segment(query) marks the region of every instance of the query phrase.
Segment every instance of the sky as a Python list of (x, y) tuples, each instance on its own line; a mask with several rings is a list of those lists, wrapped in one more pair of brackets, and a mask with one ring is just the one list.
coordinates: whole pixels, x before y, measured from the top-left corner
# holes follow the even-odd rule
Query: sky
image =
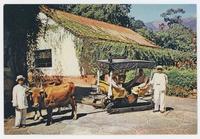
[(190, 16), (196, 17), (196, 5), (194, 4), (134, 4), (136, 5), (132, 5), (131, 11), (129, 15), (135, 17), (136, 20), (142, 20), (144, 23), (153, 21), (162, 20), (164, 19), (160, 17), (160, 14), (164, 12), (168, 9), (173, 8), (175, 9), (180, 8), (184, 9), (186, 11), (184, 15), (183, 13), (182, 16), (183, 18), (188, 17), (192, 17)]

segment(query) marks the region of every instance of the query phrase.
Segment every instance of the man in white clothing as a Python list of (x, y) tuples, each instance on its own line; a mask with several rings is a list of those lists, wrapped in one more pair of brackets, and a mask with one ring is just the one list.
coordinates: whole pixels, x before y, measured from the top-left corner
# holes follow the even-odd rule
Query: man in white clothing
[(15, 128), (24, 127), (25, 127), (26, 123), (26, 111), (28, 107), (27, 99), (26, 96), (26, 92), (28, 88), (24, 85), (24, 81), (25, 79), (22, 75), (18, 75), (16, 79), (16, 81), (18, 84), (14, 86), (12, 94), (13, 95), (12, 98), (13, 107), (15, 107)]
[[(156, 67), (157, 71), (156, 74), (155, 72), (151, 81), (152, 86), (153, 84), (154, 94), (154, 103), (155, 103), (153, 112), (159, 112), (164, 113), (165, 109), (165, 98), (166, 88), (168, 83), (168, 79), (167, 75), (163, 73), (163, 68), (162, 66), (158, 66)], [(160, 104), (160, 109), (159, 107)]]

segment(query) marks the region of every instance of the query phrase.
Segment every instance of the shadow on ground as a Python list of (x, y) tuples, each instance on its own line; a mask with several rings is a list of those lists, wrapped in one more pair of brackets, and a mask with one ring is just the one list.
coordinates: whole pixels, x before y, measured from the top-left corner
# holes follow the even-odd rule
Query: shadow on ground
[(166, 111), (173, 111), (175, 109), (171, 107), (166, 107)]
[[(27, 120), (31, 120), (34, 121), (32, 123), (28, 123), (27, 126), (29, 127), (30, 126), (34, 126), (38, 125), (42, 123), (46, 123), (47, 117), (47, 115), (43, 115), (44, 120), (43, 118), (43, 120), (35, 121), (33, 119), (35, 118), (31, 117), (27, 118)], [(58, 118), (53, 118), (53, 123), (60, 122), (64, 120), (70, 120), (74, 118), (71, 116), (62, 116)], [(73, 110), (69, 109), (71, 110), (64, 110), (60, 112), (53, 112), (53, 116), (66, 114), (67, 113), (71, 112)], [(77, 115), (78, 119), (82, 117), (87, 115), (87, 113), (78, 113)]]
[(96, 90), (96, 88), (88, 87), (82, 87), (76, 86), (75, 93), (74, 94), (77, 102), (80, 103), (83, 99), (84, 98), (89, 97), (87, 96), (91, 95), (91, 92), (95, 92)]

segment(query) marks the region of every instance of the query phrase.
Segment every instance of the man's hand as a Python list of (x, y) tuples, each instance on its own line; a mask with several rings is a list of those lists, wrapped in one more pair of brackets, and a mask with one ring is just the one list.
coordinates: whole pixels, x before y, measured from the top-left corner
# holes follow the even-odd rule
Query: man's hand
[(30, 93), (28, 92), (32, 89), (27, 87), (25, 90), (25, 93)]
[(15, 108), (18, 112), (19, 111), (21, 110), (17, 107), (19, 106), (15, 106)]

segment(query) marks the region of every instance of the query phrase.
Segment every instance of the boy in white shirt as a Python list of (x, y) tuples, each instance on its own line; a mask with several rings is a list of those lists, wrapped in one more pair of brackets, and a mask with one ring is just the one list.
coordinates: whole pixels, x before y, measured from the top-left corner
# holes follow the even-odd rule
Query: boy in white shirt
[(26, 125), (26, 113), (28, 106), (26, 95), (26, 92), (28, 88), (24, 85), (24, 81), (25, 79), (22, 75), (18, 75), (16, 79), (16, 81), (18, 84), (13, 87), (12, 98), (13, 107), (15, 107), (15, 128), (25, 127)]

